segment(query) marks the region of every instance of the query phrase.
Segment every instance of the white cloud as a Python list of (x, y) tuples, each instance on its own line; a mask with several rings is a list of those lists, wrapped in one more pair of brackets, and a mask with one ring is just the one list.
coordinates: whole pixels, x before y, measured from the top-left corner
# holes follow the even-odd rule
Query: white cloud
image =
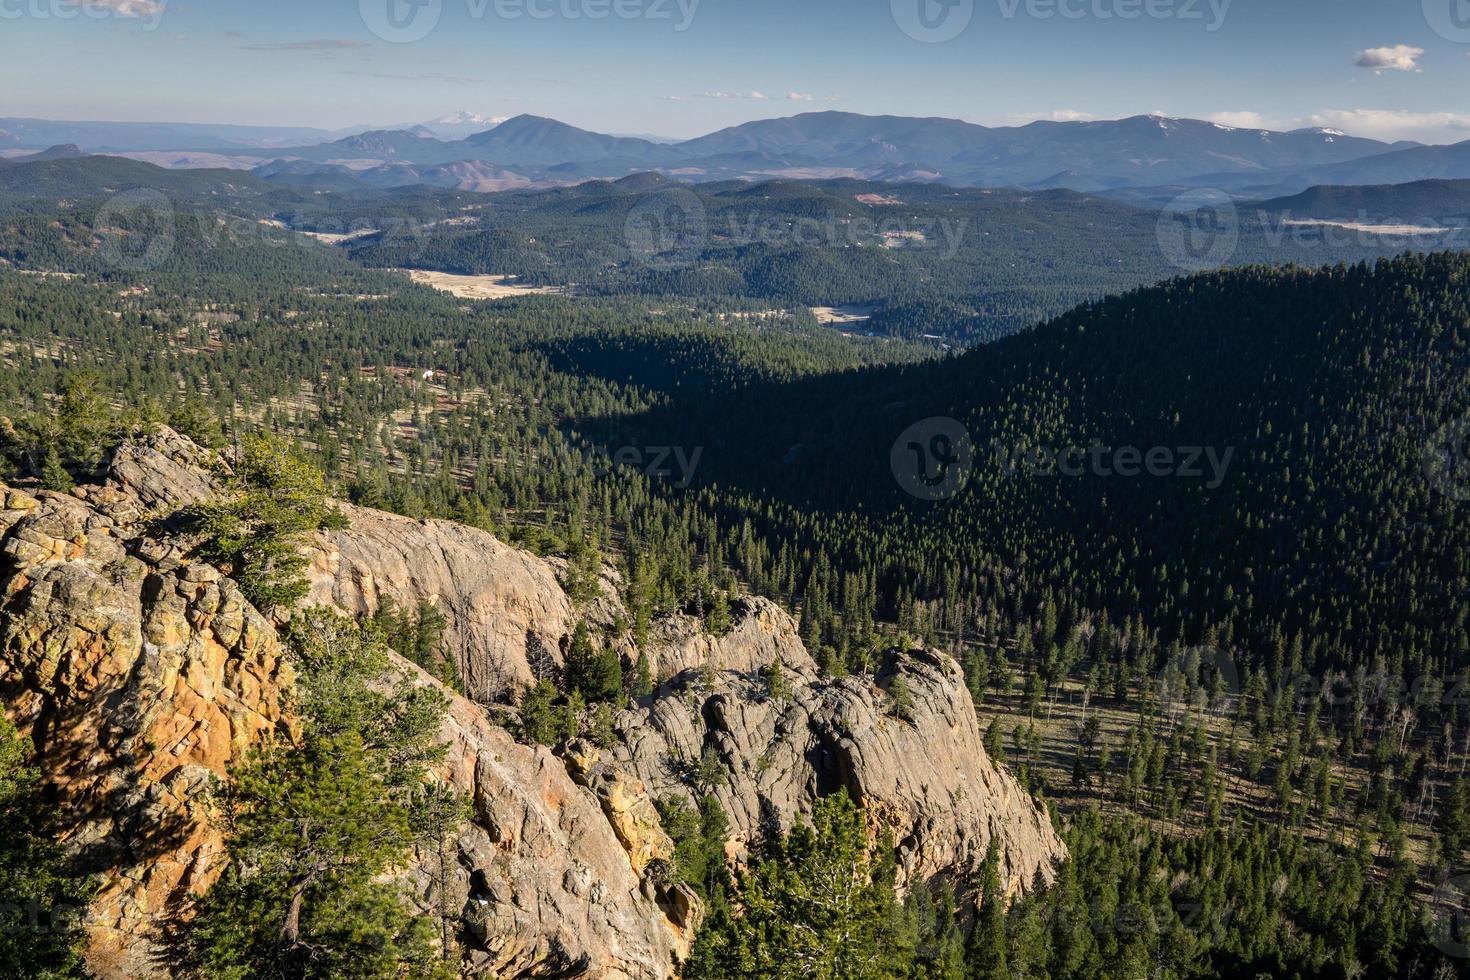
[(1094, 114), (1072, 109), (1064, 109), (1047, 112), (1016, 113), (1009, 117), (1012, 122), (1024, 123), (1042, 120), (1061, 122), (1074, 122), (1091, 121), (1097, 118)]
[(1292, 127), (1271, 119), (1259, 112), (1247, 110), (1225, 111), (1208, 114), (1204, 117), (1205, 121), (1213, 122), (1219, 125), (1240, 129), (1257, 129), (1272, 130)]
[(1427, 143), (1455, 143), (1470, 139), (1470, 113), (1440, 112), (1415, 112), (1400, 110), (1351, 109), (1347, 110), (1326, 110), (1313, 114), (1306, 122), (1309, 126), (1339, 129), (1352, 134), (1386, 141), (1411, 140)]
[(1358, 53), (1355, 64), (1360, 67), (1371, 69), (1378, 75), (1388, 71), (1420, 72), (1418, 59), (1425, 53), (1424, 49), (1402, 44), (1367, 49)]

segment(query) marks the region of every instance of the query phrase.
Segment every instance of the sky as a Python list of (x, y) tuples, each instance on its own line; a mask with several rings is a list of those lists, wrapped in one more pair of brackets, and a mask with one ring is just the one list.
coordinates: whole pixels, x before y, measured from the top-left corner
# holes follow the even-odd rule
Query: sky
[(1010, 125), (1037, 119), (1117, 118), (1151, 111), (1262, 129), (1325, 126), (1373, 138), (1452, 142), (1470, 139), (1470, 0), (0, 0), (0, 115), (82, 120), (210, 122), (338, 128), (416, 123), (465, 110), (488, 118), (534, 113), (603, 132), (686, 138), (753, 119), (821, 110), (958, 118), (987, 125)]

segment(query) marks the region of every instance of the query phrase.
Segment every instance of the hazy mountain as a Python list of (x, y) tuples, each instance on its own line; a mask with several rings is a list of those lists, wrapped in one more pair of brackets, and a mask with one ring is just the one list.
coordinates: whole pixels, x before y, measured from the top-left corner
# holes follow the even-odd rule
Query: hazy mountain
[(522, 165), (552, 167), (564, 164), (624, 160), (652, 163), (658, 161), (661, 153), (666, 154), (668, 149), (642, 139), (609, 136), (584, 130), (550, 119), (528, 115), (521, 115), (463, 141), (464, 148), (475, 150), (474, 157), (508, 166)]
[[(657, 170), (698, 181), (776, 177), (936, 182), (958, 186), (1054, 188), (1113, 194), (1152, 204), (1192, 188), (1211, 186), (1258, 199), (1294, 193), (1316, 184), (1379, 184), (1426, 178), (1470, 178), (1470, 143), (1447, 147), (1389, 144), (1321, 128), (1278, 133), (1154, 115), (1095, 122), (1037, 122), (1017, 127), (986, 127), (958, 120), (821, 112), (746, 123), (678, 144), (601, 134), (542, 117), (522, 115), (503, 122), (466, 112), (406, 128), (332, 134), (310, 131), (311, 138), (285, 148), (270, 142), (270, 156), (322, 162), (351, 160), (427, 168), (474, 162), (533, 181), (567, 181)], [(139, 147), (203, 150), (265, 145), (289, 130), (159, 125), (92, 131), (83, 138), (54, 138), (41, 145), (72, 142), (87, 150), (105, 136)], [(0, 130), (27, 141), (66, 127), (119, 124), (55, 124), (18, 130), (14, 120), (0, 120)], [(500, 186), (497, 173), (486, 186)]]
[(401, 159), (410, 162), (434, 162), (448, 152), (449, 143), (403, 130), (374, 130), (311, 148), (309, 156), (316, 159), (357, 159), (380, 160)]
[(1327, 130), (1302, 130), (1284, 133), (1237, 129), (1199, 121), (1147, 116), (1104, 122), (1070, 123), (1039, 122), (1019, 127), (990, 128), (952, 119), (861, 115), (837, 112), (822, 112), (748, 123), (675, 145), (599, 134), (541, 117), (520, 116), (458, 142), (422, 141), (410, 134), (369, 133), (298, 152), (314, 159), (355, 158), (433, 165), (475, 159), (531, 176), (564, 179), (621, 175), (636, 169), (662, 169), (695, 179), (714, 180), (749, 176), (856, 177), (868, 179), (935, 181), (964, 186), (1025, 186), (1093, 191), (1192, 180), (1202, 174), (1223, 174), (1236, 181), (1270, 182), (1281, 167), (1306, 168), (1345, 163), (1391, 150), (1392, 146)]
[(1108, 186), (1150, 184), (1211, 172), (1263, 173), (1285, 165), (1299, 166), (1345, 161), (1384, 151), (1389, 145), (1328, 130), (1300, 130), (1286, 133), (1238, 129), (1201, 121), (1150, 116), (1095, 122), (1037, 122), (1021, 127), (988, 128), (956, 120), (864, 116), (836, 111), (745, 124), (678, 145), (677, 149), (689, 159), (755, 156), (786, 161), (788, 166), (836, 166), (858, 168), (904, 164), (922, 168), (953, 184), (1063, 186), (1086, 191)]
[(856, 166), (938, 162), (993, 145), (990, 129), (952, 119), (884, 116), (872, 117), (840, 112), (822, 112), (748, 123), (679, 144), (677, 148), (684, 157), (692, 159), (755, 155), (788, 160), (793, 163)]
[(0, 118), (0, 144), (40, 148), (62, 144), (75, 144), (86, 150), (237, 150), (247, 147), (287, 147), (323, 142), (337, 135), (329, 131), (302, 127), (266, 127), (208, 124), (87, 122), (56, 121), (25, 118)]
[(346, 166), (301, 160), (277, 160), (255, 168), (252, 172), (256, 176), (272, 183), (283, 184), (306, 190), (350, 191), (364, 185), (359, 173)]
[(40, 162), (50, 160), (75, 159), (84, 156), (84, 152), (76, 144), (64, 144), (50, 147), (38, 153), (12, 158), (13, 162), (23, 163), (28, 162)]
[(137, 190), (157, 191), (167, 195), (177, 207), (193, 194), (220, 202), (260, 199), (271, 187), (252, 174), (226, 170), (169, 170), (147, 163), (114, 156), (86, 156), (77, 158), (62, 157), (28, 162), (11, 162), (0, 168), (0, 193), (10, 200), (33, 199), (73, 200), (82, 197), (112, 197), (122, 192)]
[(1403, 146), (1344, 161), (1309, 166), (1289, 165), (1263, 172), (1206, 172), (1171, 183), (1153, 186), (1099, 189), (1107, 196), (1137, 204), (1157, 204), (1196, 188), (1209, 188), (1227, 192), (1239, 198), (1262, 199), (1292, 196), (1314, 187), (1335, 186), (1388, 185), (1435, 180), (1470, 180), (1470, 141), (1451, 145)]
[(420, 185), (467, 191), (492, 192), (530, 187), (533, 183), (530, 178), (482, 161), (458, 161), (450, 164), (427, 166), (404, 164), (390, 164), (357, 174), (360, 182), (376, 188), (387, 189)]
[(1464, 222), (1470, 214), (1470, 180), (1427, 180), (1402, 184), (1367, 186), (1318, 186), (1296, 195), (1266, 200), (1254, 206), (1265, 210), (1289, 213), (1295, 216), (1335, 220), (1364, 220), (1404, 222), (1418, 222), (1427, 220)]
[(1296, 182), (1303, 187), (1315, 185), (1344, 185), (1391, 184), (1434, 179), (1470, 180), (1470, 140), (1452, 145), (1416, 146), (1327, 165), (1283, 171), (1278, 175), (1281, 182)]

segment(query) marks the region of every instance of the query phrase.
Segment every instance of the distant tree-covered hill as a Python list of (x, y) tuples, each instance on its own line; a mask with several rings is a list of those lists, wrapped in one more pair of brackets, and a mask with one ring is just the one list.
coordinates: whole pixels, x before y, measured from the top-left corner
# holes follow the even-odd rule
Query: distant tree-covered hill
[[(1376, 659), (1406, 670), (1450, 672), (1470, 667), (1464, 644), (1470, 513), (1460, 499), (1470, 495), (1458, 454), (1470, 422), (1470, 256), (1437, 255), (1318, 270), (1254, 267), (1183, 279), (1085, 306), (1033, 331), (944, 361), (813, 378), (722, 398), (681, 399), (636, 421), (618, 420), (608, 441), (705, 446), (699, 479), (755, 500), (784, 500), (806, 515), (808, 544), (830, 550), (839, 566), (861, 561), (896, 590), (952, 602), (965, 592), (1002, 605), (1015, 588), (1035, 597), (1051, 590), (1124, 618), (1138, 614), (1178, 628), (1180, 638), (1230, 637), (1264, 664), (1281, 636), (1307, 635), (1319, 663), (1362, 666)], [(946, 482), (943, 460), (949, 456), (963, 479)], [(988, 579), (994, 568), (1010, 569), (1010, 585)], [(916, 466), (934, 485), (913, 483)]]

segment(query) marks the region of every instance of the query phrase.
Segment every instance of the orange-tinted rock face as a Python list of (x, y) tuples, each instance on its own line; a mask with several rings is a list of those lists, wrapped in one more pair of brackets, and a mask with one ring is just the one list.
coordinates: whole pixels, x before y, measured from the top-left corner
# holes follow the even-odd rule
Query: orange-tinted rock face
[(0, 487), (0, 686), (7, 712), (35, 747), (48, 792), (56, 797), (66, 841), (83, 866), (98, 873), (101, 887), (88, 917), (91, 966), (100, 973), (131, 977), (150, 973), (155, 925), (185, 897), (208, 887), (221, 870), (222, 841), (208, 819), (208, 793), (212, 780), (265, 735), (286, 725), (283, 701), (291, 679), (273, 628), (241, 596), (237, 588), (211, 567), (183, 563), (175, 549), (142, 538), (137, 503), (114, 491), (89, 488), (73, 496), (45, 493), (34, 496)]
[[(729, 777), (716, 792), (731, 821), (733, 858), (772, 820), (787, 828), (823, 793), (843, 786), (866, 808), (874, 830), (898, 841), (900, 880), (972, 879), (991, 840), (999, 840), (1007, 886), (1020, 891), (1066, 853), (1044, 813), (985, 753), (974, 709), (955, 663), (928, 651), (892, 652), (872, 677), (821, 679), (788, 614), (770, 602), (751, 598), (735, 605), (733, 629), (717, 639), (689, 616), (655, 622), (647, 651), (661, 690), (615, 718), (619, 744), (602, 750), (578, 741), (559, 752), (518, 743), (475, 701), (452, 696), (442, 732), (449, 750), (440, 776), (473, 804), (447, 862), (425, 853), (403, 870), (412, 900), (461, 910), (469, 969), (486, 976), (591, 976), (625, 980), (663, 980), (690, 947), (701, 913), (696, 897), (667, 874), (672, 847), (651, 800), (689, 792), (680, 764), (715, 749)], [(32, 741), (71, 850), (102, 882), (89, 918), (89, 965), (99, 976), (132, 978), (163, 972), (156, 940), (190, 894), (204, 891), (223, 870), (224, 840), (210, 820), (208, 789), (234, 761), (273, 733), (291, 733), (292, 674), (274, 628), (214, 568), (187, 561), (178, 537), (150, 537), (151, 521), (215, 491), (206, 453), (166, 430), (118, 450), (105, 485), (32, 495), (0, 485), (0, 698), (8, 715)], [(611, 583), (591, 606), (576, 608), (558, 582), (559, 567), (472, 529), (348, 507), (352, 528), (322, 536), (308, 546), (314, 601), (360, 615), (390, 595), (403, 607), (433, 601), (449, 620), (445, 639), (474, 697), (511, 695), (561, 663), (561, 648), (578, 617), (605, 624), (624, 614)], [(894, 717), (885, 688), (901, 676), (913, 702), (906, 719)], [(791, 690), (772, 698), (760, 671), (778, 662)], [(419, 684), (438, 683), (401, 660)]]

